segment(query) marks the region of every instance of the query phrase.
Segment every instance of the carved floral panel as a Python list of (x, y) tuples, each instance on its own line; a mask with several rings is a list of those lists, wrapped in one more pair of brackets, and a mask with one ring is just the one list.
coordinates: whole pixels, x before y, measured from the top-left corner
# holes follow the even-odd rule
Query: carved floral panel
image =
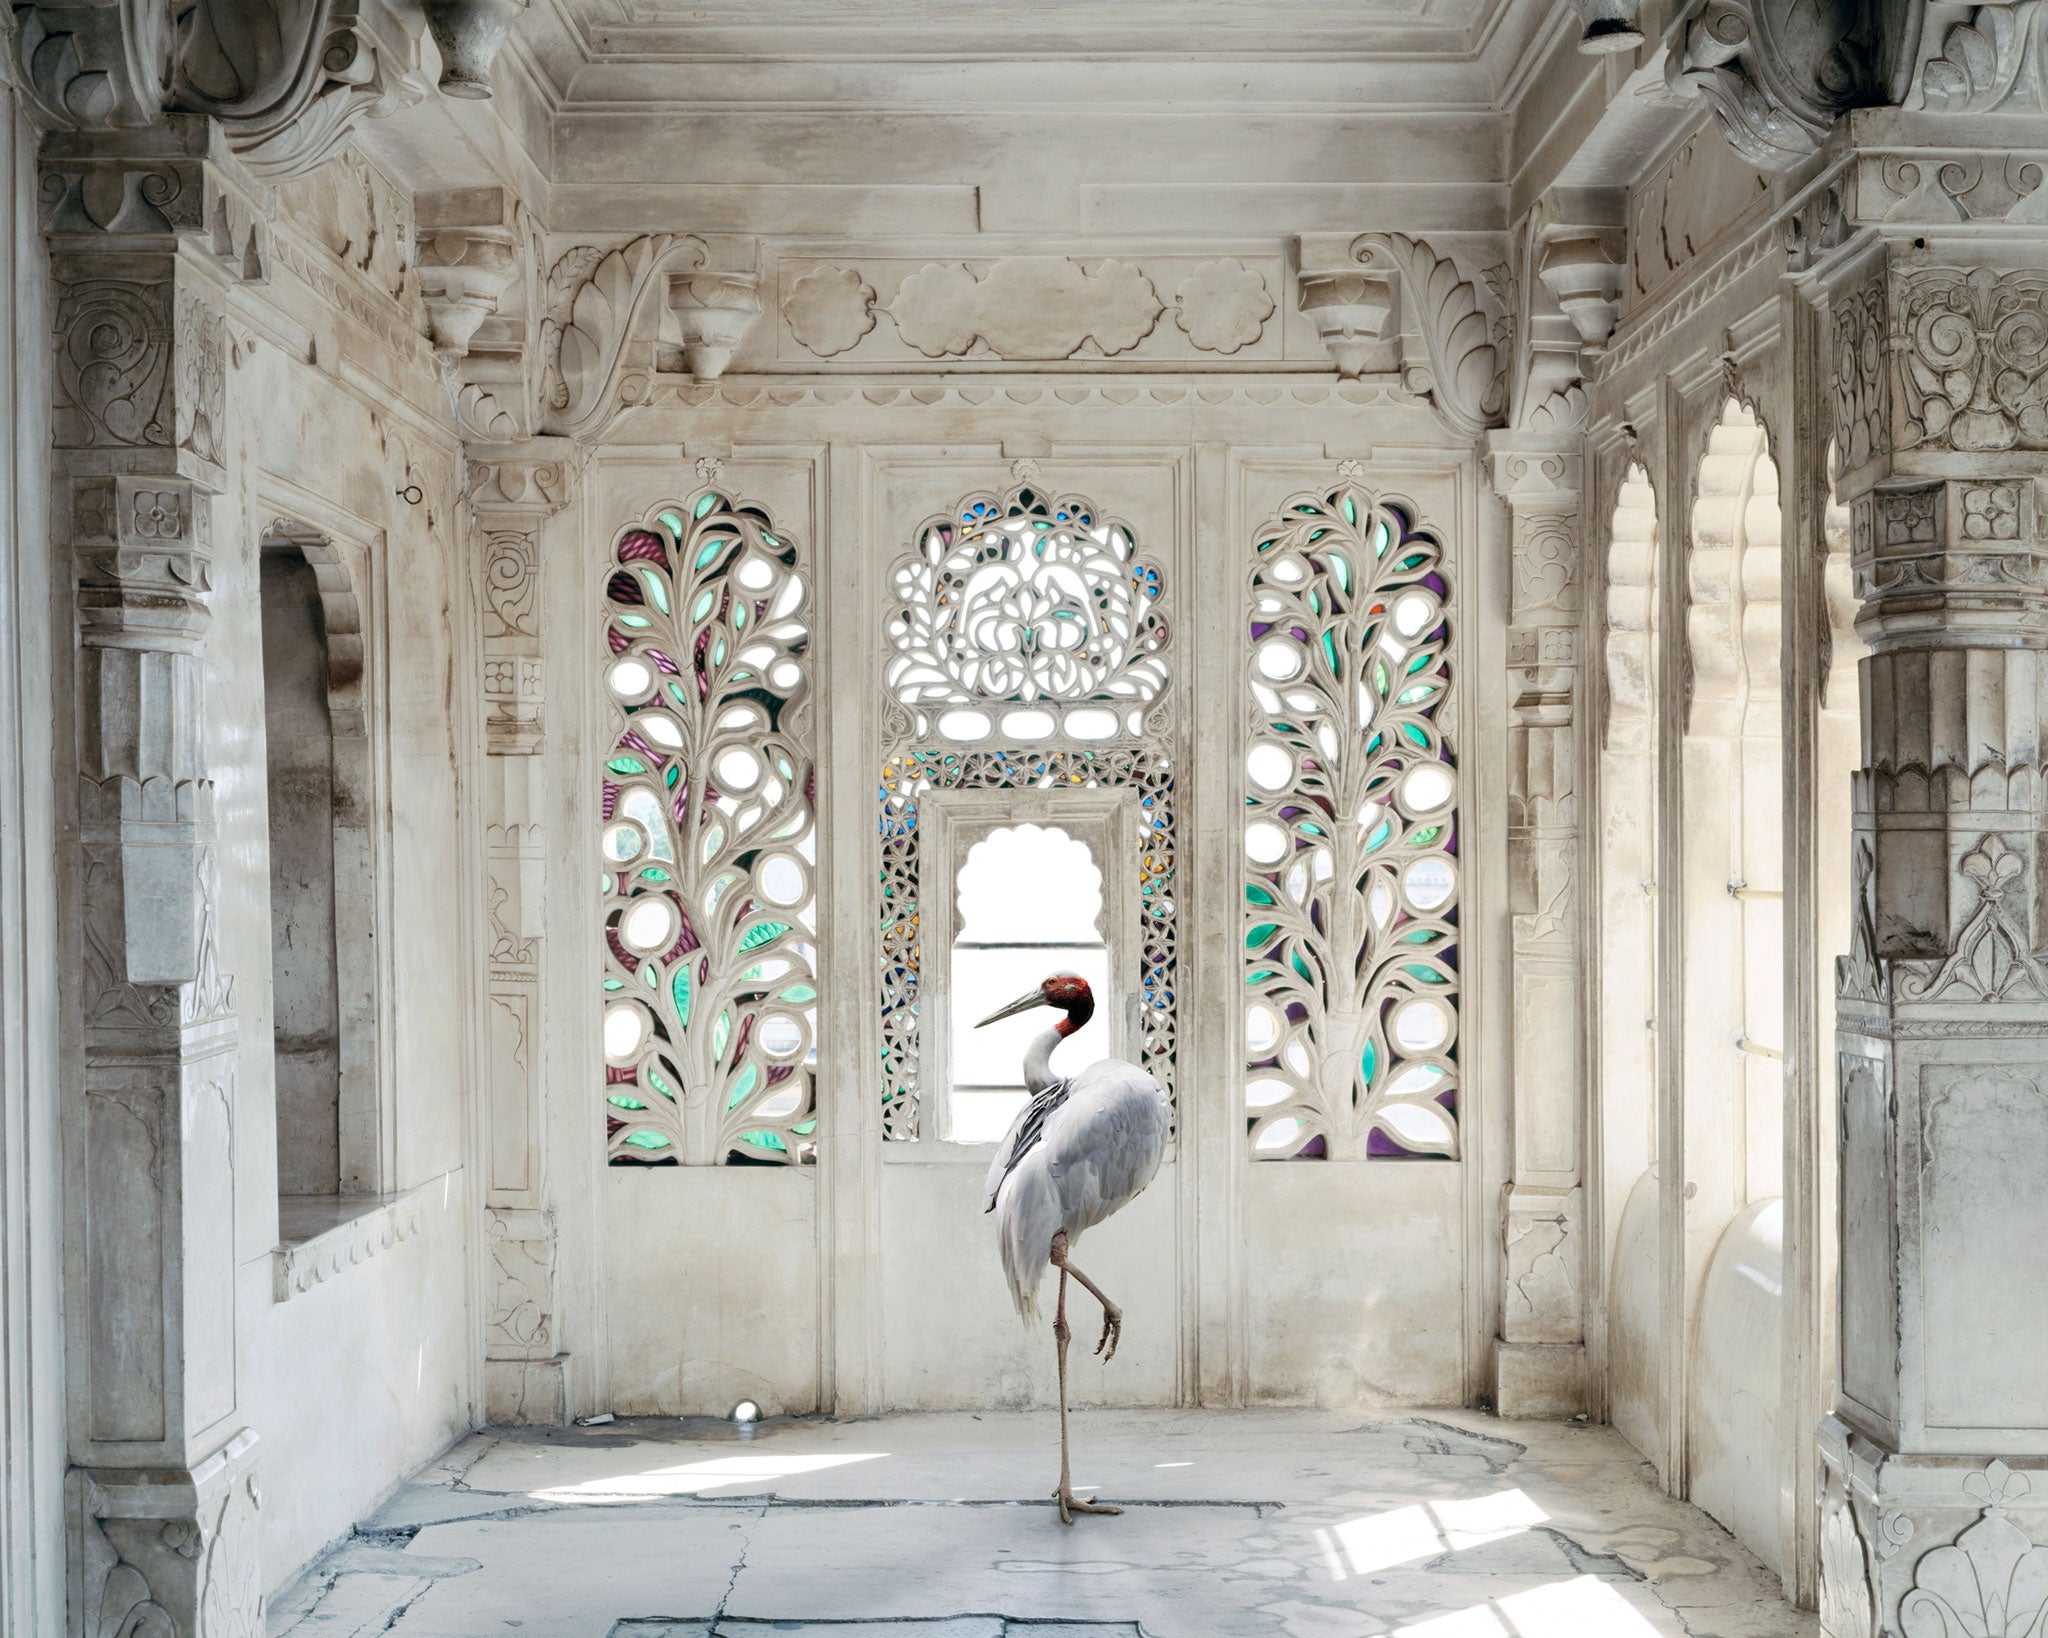
[(1458, 1155), (1458, 774), (1450, 732), (1452, 596), (1440, 543), (1406, 510), (1348, 482), (1290, 498), (1258, 531), (1249, 585), (1243, 949), (1246, 990), (1246, 1114), (1254, 1155), (1263, 1158)]
[(609, 1151), (614, 1161), (805, 1161), (815, 1157), (815, 784), (809, 696), (810, 591), (799, 546), (759, 508), (708, 489), (620, 535), (605, 588), (606, 683), (616, 729), (603, 774), (604, 1037)]
[(1131, 530), (1079, 495), (1052, 497), (1025, 483), (1000, 496), (979, 492), (918, 528), (915, 548), (897, 562), (891, 575), (896, 604), (887, 624), (886, 685), (916, 734), (973, 743), (999, 730), (1007, 739), (1040, 740), (1056, 735), (1087, 742), (1143, 733), (1145, 713), (1165, 688), (1167, 627), (1159, 606), (1163, 580), (1157, 566), (1139, 554)]

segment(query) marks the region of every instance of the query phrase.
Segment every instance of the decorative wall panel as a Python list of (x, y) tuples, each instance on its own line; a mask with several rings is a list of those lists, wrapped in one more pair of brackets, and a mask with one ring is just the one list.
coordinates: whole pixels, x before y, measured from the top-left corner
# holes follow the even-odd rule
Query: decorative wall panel
[(1441, 545), (1405, 510), (1345, 480), (1331, 490), (1294, 495), (1258, 532), (1249, 595), (1245, 823), (1246, 1110), (1254, 1154), (1262, 1158), (1457, 1155), (1458, 873), (1458, 781), (1446, 707), (1451, 697), (1451, 594)]
[(815, 1158), (815, 784), (809, 692), (810, 590), (800, 548), (760, 509), (709, 489), (621, 534), (605, 588), (608, 690), (618, 730), (603, 773), (604, 1035), (609, 1152), (616, 1161), (794, 1161)]
[(1136, 859), (1141, 949), (1140, 1060), (1173, 1095), (1177, 926), (1174, 901), (1176, 768), (1167, 743), (1168, 633), (1160, 568), (1139, 550), (1133, 531), (1082, 496), (1044, 493), (1032, 462), (1019, 462), (1019, 484), (1001, 495), (979, 491), (916, 530), (914, 548), (894, 565), (885, 672), (885, 758), (880, 785), (881, 1003), (885, 1137), (910, 1142), (921, 1136), (919, 798), (932, 789), (1133, 788), (1141, 814)]

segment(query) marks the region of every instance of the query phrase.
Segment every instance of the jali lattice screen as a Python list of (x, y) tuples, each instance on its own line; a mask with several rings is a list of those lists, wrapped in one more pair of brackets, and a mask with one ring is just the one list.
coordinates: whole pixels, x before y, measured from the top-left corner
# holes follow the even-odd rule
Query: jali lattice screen
[(798, 1161), (815, 1157), (815, 784), (809, 696), (809, 590), (800, 547), (760, 509), (708, 491), (621, 534), (605, 586), (606, 683), (617, 731), (603, 774), (604, 1036), (608, 1146), (614, 1162)]
[(1249, 591), (1244, 847), (1247, 1119), (1253, 1153), (1261, 1158), (1457, 1155), (1458, 929), (1458, 779), (1452, 740), (1452, 599), (1441, 546), (1406, 509), (1350, 484), (1292, 497), (1257, 531)]

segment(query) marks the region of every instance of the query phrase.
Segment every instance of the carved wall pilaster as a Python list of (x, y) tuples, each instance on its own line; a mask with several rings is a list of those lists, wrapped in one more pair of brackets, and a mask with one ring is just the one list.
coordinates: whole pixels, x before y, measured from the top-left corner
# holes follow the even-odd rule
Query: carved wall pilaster
[[(1824, 273), (1832, 341), (1837, 497), (1849, 505), (1858, 630), (1871, 650), (1862, 663), (1863, 752), (1853, 791), (1855, 897), (1850, 954), (1838, 964), (1841, 1396), (1821, 1435), (1828, 1506), (1822, 1529), (1823, 1629), (1837, 1638), (1876, 1632), (1918, 1638), (1991, 1620), (2020, 1631), (2042, 1611), (1979, 1607), (1976, 1591), (2048, 1563), (2048, 1394), (2034, 1389), (2048, 1328), (2034, 1307), (2010, 1310), (2008, 1293), (2048, 1277), (2048, 1213), (2031, 1183), (2048, 1159), (2048, 970), (2043, 964), (2043, 721), (2048, 719), (2048, 555), (2036, 487), (2048, 429), (2037, 406), (2048, 357), (2037, 336), (2048, 272), (2041, 246), (1948, 238), (1894, 195), (1883, 213), (1910, 242), (1850, 238)], [(1850, 226), (1879, 199), (1851, 169)]]
[(1503, 1415), (1570, 1415), (1584, 1404), (1582, 1167), (1582, 1015), (1579, 888), (1580, 570), (1577, 536), (1582, 463), (1575, 437), (1501, 432), (1487, 443), (1493, 486), (1510, 510), (1512, 531), (1511, 604), (1508, 640), (1508, 872), (1511, 908), (1513, 1028), (1510, 1182), (1504, 1206), (1502, 1302), (1496, 1358), (1498, 1402)]
[(571, 447), (565, 440), (537, 440), (474, 459), (469, 469), (475, 540), (480, 555), (482, 700), (484, 708), (484, 889), (486, 896), (486, 1029), (489, 1097), (485, 1226), (492, 1289), (485, 1336), (486, 1415), (494, 1422), (553, 1425), (567, 1416), (566, 1355), (559, 1350), (555, 1319), (555, 1231), (544, 1193), (540, 1030), (543, 948), (544, 607), (539, 588), (540, 530), (568, 499)]
[(76, 849), (67, 861), (84, 979), (80, 1007), (80, 1097), (66, 1103), (69, 1387), (72, 1423), (73, 1632), (114, 1631), (153, 1604), (182, 1634), (253, 1633), (262, 1630), (261, 1572), (250, 1514), (256, 1439), (240, 1418), (236, 1372), (233, 1151), (238, 1027), (234, 978), (220, 969), (213, 789), (204, 746), (212, 500), (226, 485), (225, 304), (234, 265), (214, 231), (248, 197), (200, 121), (127, 136), (53, 139), (42, 187), (54, 282), (54, 532), (75, 586)]

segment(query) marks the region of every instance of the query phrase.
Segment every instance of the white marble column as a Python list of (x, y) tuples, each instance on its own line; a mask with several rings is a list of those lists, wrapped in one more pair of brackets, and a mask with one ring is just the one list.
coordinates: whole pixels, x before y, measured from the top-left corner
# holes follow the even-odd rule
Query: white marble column
[(568, 501), (572, 446), (563, 439), (534, 439), (518, 445), (474, 451), (469, 470), (481, 598), (484, 878), (486, 928), (486, 1233), (490, 1292), (485, 1320), (485, 1413), (492, 1423), (561, 1425), (569, 1411), (569, 1356), (560, 1343), (556, 1286), (557, 1236), (545, 1176), (545, 1119), (541, 1043), (545, 863), (544, 606), (538, 562), (542, 525)]
[(235, 1327), (233, 1137), (237, 1027), (235, 980), (218, 966), (212, 782), (205, 737), (211, 500), (225, 488), (225, 295), (232, 272), (205, 229), (248, 203), (234, 166), (205, 120), (182, 119), (122, 136), (52, 135), (43, 144), (43, 193), (54, 283), (54, 543), (76, 592), (75, 801), (58, 849), (69, 901), (62, 937), (81, 965), (71, 1024), (79, 1050), (78, 1087), (66, 1098), (66, 1341), (72, 1469), (67, 1482), (71, 1632), (253, 1633), (262, 1626), (255, 1435), (240, 1409)]
[(1576, 433), (1498, 432), (1488, 437), (1491, 483), (1512, 514), (1512, 559), (1509, 664), (1508, 870), (1512, 931), (1512, 1090), (1509, 1182), (1503, 1203), (1502, 1297), (1495, 1353), (1496, 1403), (1503, 1416), (1568, 1416), (1585, 1408), (1582, 1181), (1583, 1023), (1579, 908), (1580, 584), (1577, 538), (1582, 458)]
[[(1833, 1638), (2032, 1632), (2048, 1614), (2048, 1021), (2043, 732), (2048, 706), (2048, 546), (2039, 502), (2048, 458), (2048, 242), (2009, 190), (1974, 196), (1991, 167), (2018, 178), (2040, 155), (1953, 156), (1954, 130), (1935, 117), (1888, 112), (1868, 118), (1831, 202), (1840, 227), (1822, 273), (1832, 344), (1837, 496), (1852, 507), (1852, 556), (1863, 638), (1861, 766), (1854, 789), (1852, 948), (1838, 970), (1841, 1389), (1835, 1412), (1822, 1421), (1822, 1627)], [(1929, 193), (1959, 187), (1975, 199), (1970, 232), (1955, 231), (1963, 212)]]

